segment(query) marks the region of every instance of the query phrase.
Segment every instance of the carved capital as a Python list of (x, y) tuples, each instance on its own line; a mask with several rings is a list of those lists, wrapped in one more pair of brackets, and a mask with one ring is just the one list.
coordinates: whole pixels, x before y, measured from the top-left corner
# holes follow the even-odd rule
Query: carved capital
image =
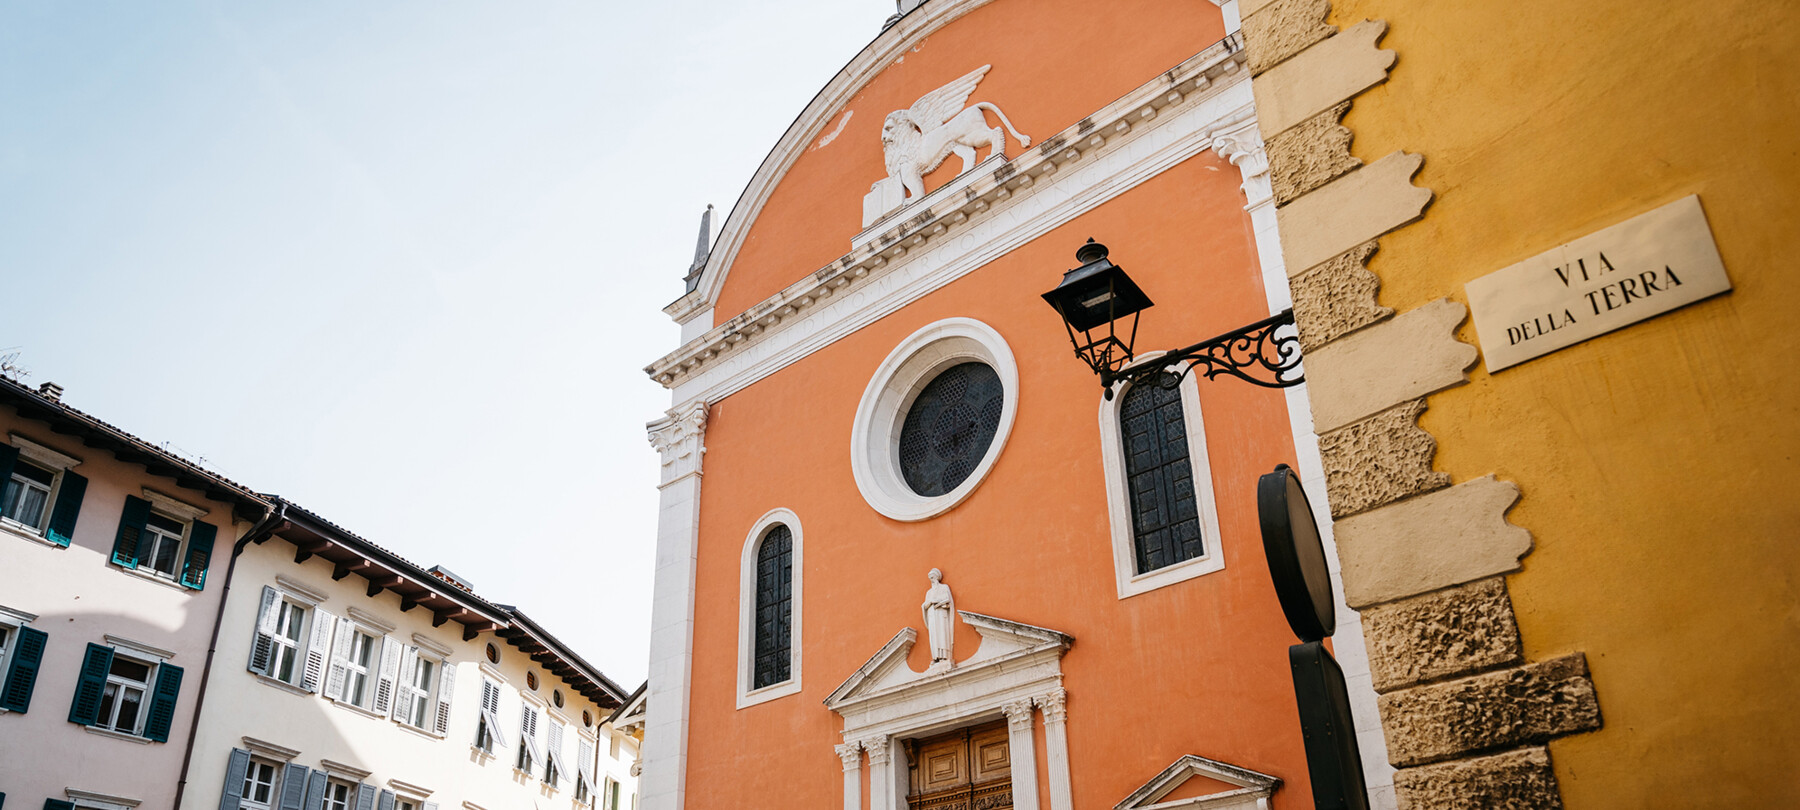
[(1035, 698), (1034, 703), (1043, 712), (1046, 725), (1063, 723), (1066, 718), (1066, 690), (1060, 687)]
[(701, 459), (704, 452), (703, 437), (708, 412), (705, 402), (696, 402), (682, 409), (669, 411), (664, 417), (647, 425), (649, 443), (660, 453), (664, 484), (687, 474), (699, 472)]
[(1006, 703), (1002, 708), (1011, 730), (1017, 732), (1029, 731), (1032, 726), (1033, 701), (1029, 699)]
[(845, 771), (851, 771), (860, 769), (861, 764), (862, 744), (856, 740), (835, 746), (835, 750), (840, 758)]
[(1273, 195), (1270, 173), (1270, 165), (1266, 150), (1257, 128), (1256, 119), (1251, 119), (1246, 122), (1212, 133), (1210, 147), (1222, 158), (1239, 168), (1243, 181), (1241, 187), (1246, 196), (1248, 206), (1254, 206), (1272, 199)]
[(885, 738), (873, 738), (857, 743), (867, 754), (871, 767), (886, 765), (890, 761), (891, 751), (890, 746)]

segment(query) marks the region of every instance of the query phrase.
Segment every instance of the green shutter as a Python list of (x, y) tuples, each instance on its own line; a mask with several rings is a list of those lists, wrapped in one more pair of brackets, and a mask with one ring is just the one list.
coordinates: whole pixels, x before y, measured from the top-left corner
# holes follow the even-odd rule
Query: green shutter
[(86, 726), (97, 722), (98, 714), (113, 656), (112, 648), (92, 643), (88, 643), (69, 716), (69, 721)]
[(158, 666), (154, 695), (150, 702), (148, 719), (145, 729), (145, 737), (156, 742), (167, 742), (170, 729), (174, 718), (175, 708), (183, 674), (182, 668), (165, 663)]
[(217, 531), (217, 527), (205, 522), (195, 521), (192, 525), (184, 564), (180, 580), (181, 585), (197, 590), (203, 589)]
[(112, 562), (128, 569), (134, 569), (138, 567), (140, 537), (144, 529), (151, 510), (150, 501), (127, 495), (116, 538), (112, 558)]
[(58, 545), (66, 547), (70, 545), (87, 485), (87, 478), (66, 469), (61, 476), (61, 480), (48, 528), (47, 539)]
[(72, 802), (64, 800), (46, 799), (44, 810), (76, 810)]
[(4, 680), (4, 685), (0, 687), (0, 709), (22, 713), (27, 711), (33, 691), (43, 652), (47, 642), (47, 633), (28, 627), (19, 627), (18, 636)]

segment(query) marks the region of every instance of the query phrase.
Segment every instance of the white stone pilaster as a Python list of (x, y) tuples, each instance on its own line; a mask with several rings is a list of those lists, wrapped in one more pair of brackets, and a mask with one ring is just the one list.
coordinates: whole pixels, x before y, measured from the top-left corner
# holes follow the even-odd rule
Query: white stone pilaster
[(1014, 810), (1038, 810), (1039, 805), (1035, 747), (1035, 739), (1033, 733), (1033, 706), (1031, 700), (1022, 700), (1006, 704), (1003, 709), (1007, 719), (1009, 732), (1009, 758), (1012, 764), (1011, 775)]
[(870, 777), (871, 810), (903, 810), (897, 803), (896, 779), (892, 764), (892, 741), (886, 738), (877, 738), (863, 741), (862, 745), (869, 759)]
[(1072, 810), (1072, 792), (1066, 728), (1066, 690), (1059, 687), (1033, 700), (1043, 713), (1045, 730), (1048, 777), (1049, 801), (1051, 810)]
[(694, 613), (694, 580), (697, 558), (698, 512), (707, 404), (699, 401), (676, 409), (647, 426), (650, 443), (660, 453), (662, 466), (652, 612), (652, 629), (645, 735), (641, 756), (640, 794), (644, 810), (682, 810), (685, 798)]
[(861, 796), (862, 748), (858, 742), (850, 742), (834, 747), (842, 763), (844, 778), (844, 810), (861, 810)]

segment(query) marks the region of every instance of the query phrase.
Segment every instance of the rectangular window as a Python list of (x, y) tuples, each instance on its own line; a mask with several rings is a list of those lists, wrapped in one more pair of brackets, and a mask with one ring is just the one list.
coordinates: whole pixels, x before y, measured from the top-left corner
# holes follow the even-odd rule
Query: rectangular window
[(14, 461), (11, 475), (0, 495), (0, 516), (26, 526), (35, 531), (41, 531), (47, 514), (50, 495), (55, 477), (55, 473), (22, 460)]
[(602, 803), (605, 810), (619, 810), (620, 790), (620, 783), (607, 776), (605, 781), (604, 794), (602, 798)]
[(327, 784), (325, 793), (324, 810), (351, 810), (354, 804), (355, 787), (348, 783), (335, 780), (331, 780)]
[(396, 801), (396, 810), (419, 810), (419, 804), (411, 799), (401, 798)]
[(399, 687), (399, 702), (395, 718), (422, 730), (427, 729), (431, 718), (433, 688), (438, 670), (438, 662), (419, 656), (416, 649), (408, 655), (412, 664), (410, 668), (402, 666), (402, 676), (406, 679)]
[(272, 646), (269, 674), (282, 681), (298, 685), (302, 670), (300, 663), (302, 655), (301, 641), (305, 622), (306, 608), (284, 599), (277, 605), (276, 631), (270, 638)]
[(96, 727), (133, 735), (138, 735), (145, 713), (146, 697), (150, 688), (153, 665), (124, 657), (114, 653), (100, 704)]
[(148, 516), (140, 541), (143, 550), (140, 557), (140, 568), (147, 568), (158, 577), (174, 580), (179, 570), (181, 542), (186, 529), (184, 523), (153, 512)]
[(346, 701), (358, 706), (366, 708), (372, 700), (374, 690), (371, 684), (371, 669), (373, 665), (377, 638), (359, 630), (353, 633), (350, 643), (349, 653), (346, 659), (346, 680), (343, 694)]
[(8, 661), (8, 654), (12, 646), (13, 633), (14, 629), (11, 625), (0, 624), (0, 673), (6, 673)]
[(240, 808), (244, 810), (271, 810), (277, 796), (276, 790), (279, 768), (275, 763), (260, 759), (252, 759), (246, 769), (244, 782), (242, 787)]

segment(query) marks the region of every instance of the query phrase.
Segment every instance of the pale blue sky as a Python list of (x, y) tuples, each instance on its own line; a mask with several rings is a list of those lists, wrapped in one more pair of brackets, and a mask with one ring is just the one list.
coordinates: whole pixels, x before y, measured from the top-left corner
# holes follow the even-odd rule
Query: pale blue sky
[(640, 368), (676, 345), (676, 328), (659, 309), (678, 295), (704, 204), (728, 210), (764, 155), (816, 91), (877, 32), (894, 5), (888, 0), (733, 2), (52, 3), (0, 1), (0, 345), (19, 349), (31, 383), (60, 382), (67, 403), (187, 455), (255, 489), (282, 494), (423, 565), (442, 564), (469, 578), (484, 597), (518, 604), (629, 689), (645, 675), (657, 468), (642, 427), (669, 403)]

